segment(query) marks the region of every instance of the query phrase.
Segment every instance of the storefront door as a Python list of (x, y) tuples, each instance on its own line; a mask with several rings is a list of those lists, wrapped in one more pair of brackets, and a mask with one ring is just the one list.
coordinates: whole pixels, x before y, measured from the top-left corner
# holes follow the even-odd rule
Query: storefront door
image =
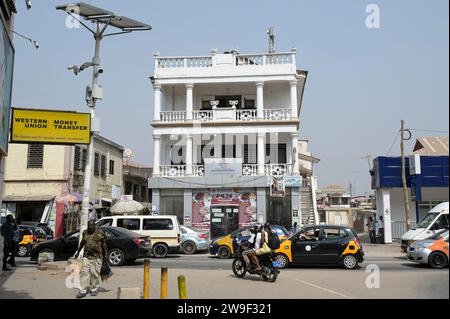
[(217, 206), (211, 208), (211, 238), (215, 238), (226, 235), (239, 228), (239, 207), (233, 206)]

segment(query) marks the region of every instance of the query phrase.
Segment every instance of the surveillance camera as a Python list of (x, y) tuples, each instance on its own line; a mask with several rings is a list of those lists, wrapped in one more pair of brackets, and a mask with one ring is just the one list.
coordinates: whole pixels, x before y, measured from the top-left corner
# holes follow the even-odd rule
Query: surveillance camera
[(98, 71), (99, 74), (101, 74), (105, 71), (104, 70), (100, 68)]
[(78, 68), (74, 65), (70, 65), (66, 68), (69, 70), (75, 70), (73, 69)]
[(31, 9), (32, 3), (32, 1), (30, 0), (26, 0), (25, 3), (28, 10)]

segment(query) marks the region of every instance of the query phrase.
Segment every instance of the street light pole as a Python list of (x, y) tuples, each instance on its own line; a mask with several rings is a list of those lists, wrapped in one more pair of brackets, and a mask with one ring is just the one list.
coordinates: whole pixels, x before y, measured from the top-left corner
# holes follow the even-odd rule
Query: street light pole
[[(83, 194), (82, 207), (80, 219), (81, 219), (80, 228), (80, 235), (87, 227), (88, 218), (89, 214), (89, 206), (91, 189), (92, 179), (92, 168), (94, 152), (94, 137), (95, 133), (92, 131), (90, 138), (90, 143), (88, 146), (86, 156), (86, 164), (84, 174), (84, 179)], [(93, 67), (92, 88), (93, 90), (97, 87), (98, 83), (100, 60), (100, 46), (102, 38), (102, 32), (99, 23), (97, 23), (96, 30), (94, 35), (95, 43), (95, 53), (92, 61)], [(91, 123), (95, 122), (95, 110), (97, 98), (93, 96), (89, 104), (89, 101), (87, 106), (90, 106), (91, 119)], [(80, 236), (80, 242), (82, 237)]]

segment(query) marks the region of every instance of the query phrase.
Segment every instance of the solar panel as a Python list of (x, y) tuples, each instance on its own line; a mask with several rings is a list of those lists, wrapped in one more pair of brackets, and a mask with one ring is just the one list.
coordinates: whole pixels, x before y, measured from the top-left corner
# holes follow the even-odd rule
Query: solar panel
[(97, 19), (101, 22), (121, 29), (126, 31), (127, 30), (149, 30), (152, 28), (151, 26), (132, 19), (125, 17), (121, 16), (117, 16), (110, 19), (106, 18), (103, 18)]
[(70, 14), (77, 14), (83, 17), (88, 20), (95, 21), (102, 23), (107, 24), (125, 31), (151, 30), (153, 28), (151, 26), (129, 18), (122, 16), (116, 16), (113, 12), (102, 9), (82, 2), (79, 3), (57, 6), (56, 9), (65, 11)]

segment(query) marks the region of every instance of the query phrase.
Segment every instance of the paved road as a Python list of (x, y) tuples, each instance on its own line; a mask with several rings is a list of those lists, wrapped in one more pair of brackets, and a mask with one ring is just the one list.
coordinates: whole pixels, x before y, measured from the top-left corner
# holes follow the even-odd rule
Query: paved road
[[(164, 259), (151, 258), (151, 298), (159, 298), (160, 267), (169, 267), (169, 298), (177, 298), (176, 277), (181, 274), (187, 277), (188, 298), (206, 298), (223, 299), (256, 298), (268, 298), (296, 299), (309, 298), (430, 298), (434, 299), (449, 298), (449, 268), (437, 270), (411, 263), (404, 259), (401, 254), (368, 254), (366, 261), (358, 270), (345, 270), (338, 267), (318, 268), (292, 268), (282, 271), (275, 283), (265, 283), (257, 276), (248, 276), (240, 280), (232, 274), (231, 267), (232, 260), (222, 260), (212, 256), (200, 254), (191, 256), (177, 255)], [(77, 290), (65, 288), (67, 274), (62, 271), (37, 271), (35, 265), (23, 259), (18, 259), (19, 268), (2, 281), (0, 281), (0, 298), (74, 298)], [(95, 298), (116, 298), (117, 287), (121, 286), (142, 287), (143, 261), (137, 261), (133, 264), (113, 268), (114, 275), (104, 286), (106, 290)], [(366, 272), (368, 264), (379, 266), (379, 288), (368, 288), (366, 284), (371, 273)], [(270, 294), (260, 295), (261, 288), (269, 288)]]

